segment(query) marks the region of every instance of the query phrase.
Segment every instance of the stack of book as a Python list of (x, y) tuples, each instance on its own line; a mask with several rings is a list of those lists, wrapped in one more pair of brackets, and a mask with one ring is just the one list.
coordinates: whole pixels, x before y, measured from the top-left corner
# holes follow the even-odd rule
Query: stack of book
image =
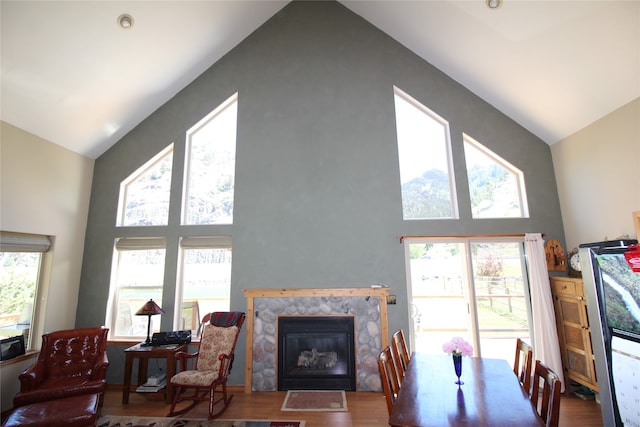
[(166, 374), (158, 374), (160, 375), (153, 376), (148, 378), (146, 383), (140, 386), (135, 390), (138, 392), (157, 392), (166, 387)]

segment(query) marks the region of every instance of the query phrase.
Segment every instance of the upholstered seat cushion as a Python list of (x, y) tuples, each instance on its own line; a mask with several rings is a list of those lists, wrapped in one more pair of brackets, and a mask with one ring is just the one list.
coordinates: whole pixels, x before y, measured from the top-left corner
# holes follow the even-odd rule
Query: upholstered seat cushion
[(91, 426), (96, 424), (99, 401), (99, 396), (96, 394), (86, 394), (77, 396), (41, 402), (19, 407), (10, 415), (3, 425), (3, 427), (43, 427), (54, 426), (77, 427)]
[(237, 326), (225, 327), (220, 327), (209, 324), (204, 326), (198, 356), (198, 362), (195, 370), (183, 371), (177, 374), (171, 378), (171, 383), (176, 385), (195, 386), (209, 386), (218, 376), (220, 368), (220, 355), (225, 355), (230, 356), (232, 352), (239, 329)]
[(99, 394), (104, 392), (106, 388), (106, 380), (95, 380), (91, 381), (84, 377), (67, 377), (63, 378), (55, 378), (47, 379), (41, 383), (37, 389), (29, 392), (21, 392), (15, 395), (13, 403), (15, 407), (21, 406), (43, 401), (60, 399), (66, 397), (87, 394)]
[(175, 385), (180, 385), (201, 387), (205, 387), (209, 386), (217, 379), (219, 372), (218, 370), (214, 371), (210, 370), (195, 370), (191, 371), (187, 371), (181, 372), (177, 374), (172, 378), (171, 382)]

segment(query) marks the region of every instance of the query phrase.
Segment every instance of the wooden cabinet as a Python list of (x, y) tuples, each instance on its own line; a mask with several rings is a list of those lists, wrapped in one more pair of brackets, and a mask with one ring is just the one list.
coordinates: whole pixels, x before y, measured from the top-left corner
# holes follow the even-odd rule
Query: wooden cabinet
[(590, 329), (586, 305), (583, 283), (581, 278), (555, 277), (550, 278), (556, 318), (556, 323), (564, 371), (565, 381), (572, 380), (581, 384), (593, 390), (598, 391), (594, 359), (592, 350)]

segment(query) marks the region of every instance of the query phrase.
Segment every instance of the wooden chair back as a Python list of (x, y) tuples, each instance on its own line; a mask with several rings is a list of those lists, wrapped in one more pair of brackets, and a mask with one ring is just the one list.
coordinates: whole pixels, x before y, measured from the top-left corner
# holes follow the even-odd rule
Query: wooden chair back
[(560, 399), (561, 382), (556, 374), (547, 366), (540, 361), (536, 360), (534, 369), (532, 386), (530, 396), (531, 401), (538, 414), (547, 427), (557, 427), (559, 421)]
[(396, 364), (397, 371), (399, 383), (401, 385), (407, 369), (410, 359), (408, 349), (402, 328), (392, 335), (392, 346), (393, 354)]
[(391, 348), (388, 346), (380, 353), (378, 363), (382, 382), (383, 390), (385, 395), (389, 414), (391, 414), (391, 412), (395, 403), (400, 386), (398, 381), (398, 377), (393, 357)]
[(524, 390), (529, 394), (531, 385), (531, 376), (533, 360), (533, 348), (527, 343), (518, 338), (516, 342), (516, 346), (513, 370)]

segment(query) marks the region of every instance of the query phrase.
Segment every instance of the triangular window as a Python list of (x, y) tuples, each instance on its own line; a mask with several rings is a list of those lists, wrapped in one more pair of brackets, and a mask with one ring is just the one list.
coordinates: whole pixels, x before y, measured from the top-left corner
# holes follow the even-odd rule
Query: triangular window
[(403, 215), (404, 220), (448, 218), (457, 218), (457, 207), (451, 155), (449, 127), (448, 122), (399, 89), (394, 87), (396, 115), (396, 125), (399, 159)]
[(210, 224), (232, 224), (233, 220), (236, 143), (237, 112), (238, 98), (235, 94), (186, 132), (187, 139), (184, 194), (183, 199), (183, 224), (193, 224), (197, 225)]
[(472, 218), (528, 218), (528, 207), (526, 197), (524, 178), (522, 171), (467, 135), (463, 135), (467, 171), (472, 213)]
[(173, 153), (173, 144), (171, 144), (155, 156), (123, 181), (120, 185), (118, 212), (116, 226), (155, 226), (168, 224), (168, 219)]

